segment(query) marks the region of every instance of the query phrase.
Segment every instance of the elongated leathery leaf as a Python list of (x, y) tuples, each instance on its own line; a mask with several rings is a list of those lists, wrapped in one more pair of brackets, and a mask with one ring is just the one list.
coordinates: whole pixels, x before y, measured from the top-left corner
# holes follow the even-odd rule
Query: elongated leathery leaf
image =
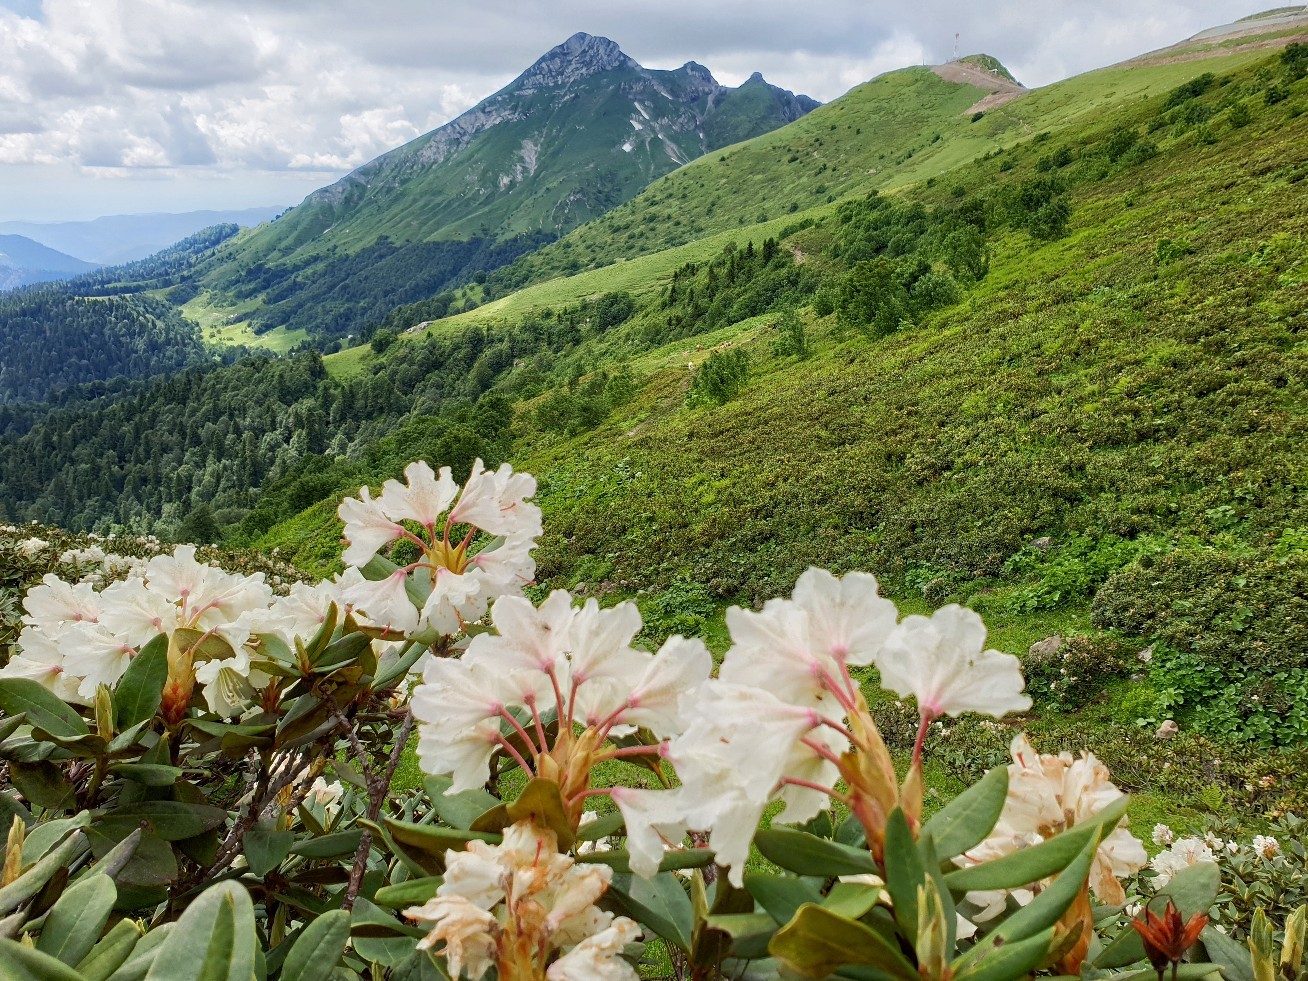
[(48, 913), (36, 946), (38, 950), (50, 954), (69, 966), (75, 966), (88, 954), (100, 936), (112, 910), (117, 894), (114, 882), (105, 875), (92, 875), (68, 887)]
[(89, 734), (89, 730), (85, 722), (67, 703), (35, 681), (21, 678), (0, 678), (0, 709), (7, 715), (25, 714), (28, 723), (33, 727), (55, 736), (71, 739)]
[(932, 837), (938, 855), (943, 859), (949, 859), (962, 854), (985, 839), (993, 829), (1003, 809), (1008, 790), (1008, 775), (1006, 767), (998, 767), (988, 772), (982, 779), (955, 798), (925, 824), (922, 829), (922, 837)]
[(189, 981), (250, 981), (255, 975), (257, 939), (252, 901), (243, 886), (233, 881), (225, 881), (209, 887), (186, 910), (160, 949), (146, 976), (147, 981), (174, 981), (185, 978)]
[(167, 679), (168, 635), (160, 634), (144, 646), (132, 660), (123, 676), (118, 681), (114, 694), (117, 728), (123, 730), (153, 718), (161, 702), (163, 687)]
[(782, 867), (803, 875), (834, 876), (880, 872), (878, 866), (866, 849), (856, 848), (796, 830), (775, 828), (758, 832), (754, 842), (765, 857)]
[(799, 909), (794, 918), (776, 933), (769, 945), (769, 951), (802, 977), (817, 979), (826, 977), (845, 965), (868, 966), (907, 981), (918, 981), (918, 972), (895, 947), (891, 946), (879, 933), (862, 923), (842, 917), (817, 905), (807, 904)]
[(286, 958), (281, 975), (282, 981), (327, 981), (334, 971), (350, 936), (351, 914), (343, 910), (331, 910), (314, 919), (298, 937)]

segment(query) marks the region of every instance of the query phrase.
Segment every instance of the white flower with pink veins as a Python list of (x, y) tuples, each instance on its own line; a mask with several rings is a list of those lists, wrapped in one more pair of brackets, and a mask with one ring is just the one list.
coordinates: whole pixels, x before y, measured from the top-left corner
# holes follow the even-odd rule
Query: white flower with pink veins
[(457, 504), (450, 513), (450, 522), (457, 524), (470, 524), (492, 535), (509, 537), (515, 535), (536, 538), (543, 532), (540, 509), (525, 500), (535, 495), (537, 486), (534, 476), (524, 473), (515, 473), (511, 465), (503, 464), (494, 472), (485, 470), (481, 460), (477, 458)]
[(18, 650), (0, 670), (0, 678), (22, 678), (35, 681), (53, 692), (65, 701), (74, 702), (84, 701), (77, 692), (81, 679), (66, 672), (64, 665), (64, 656), (58, 645), (49, 635), (35, 627), (25, 626), (20, 633), (18, 640)]
[(1031, 708), (1031, 699), (1022, 693), (1024, 682), (1017, 657), (994, 650), (983, 650), (987, 633), (980, 617), (973, 611), (957, 605), (947, 605), (928, 617), (913, 615), (906, 617), (887, 639), (876, 659), (884, 687), (904, 697), (915, 696), (923, 719), (932, 720), (944, 715), (956, 716), (971, 712), (997, 717)]

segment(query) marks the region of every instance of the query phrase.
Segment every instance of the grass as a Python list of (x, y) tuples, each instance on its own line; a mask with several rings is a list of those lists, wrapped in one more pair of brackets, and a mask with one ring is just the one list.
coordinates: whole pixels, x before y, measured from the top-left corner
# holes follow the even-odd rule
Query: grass
[(214, 347), (240, 345), (267, 350), (280, 354), (285, 354), (309, 338), (307, 332), (279, 327), (258, 335), (251, 329), (250, 315), (261, 306), (257, 298), (230, 305), (212, 291), (205, 290), (180, 308), (183, 316), (199, 324), (204, 342)]

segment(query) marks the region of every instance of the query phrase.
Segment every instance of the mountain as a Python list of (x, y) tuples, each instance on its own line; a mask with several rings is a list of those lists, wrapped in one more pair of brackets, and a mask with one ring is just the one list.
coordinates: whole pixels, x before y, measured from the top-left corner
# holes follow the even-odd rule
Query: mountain
[(95, 263), (90, 263), (47, 247), (22, 235), (0, 234), (0, 291), (36, 283), (67, 278), (96, 268)]
[(46, 246), (98, 265), (118, 264), (147, 257), (207, 227), (230, 223), (248, 227), (273, 219), (285, 207), (262, 207), (236, 210), (206, 210), (174, 214), (160, 213), (106, 216), (87, 221), (53, 222), (11, 221), (0, 222), (0, 233), (20, 234)]
[(205, 279), (205, 285), (239, 298), (259, 295), (268, 307), (258, 315), (264, 326), (300, 327), (319, 335), (348, 333), (386, 304), (430, 296), (475, 271), (495, 268), (628, 200), (654, 179), (724, 145), (764, 133), (799, 119), (819, 103), (771, 85), (756, 74), (736, 90), (718, 83), (707, 68), (692, 62), (671, 71), (645, 69), (608, 39), (578, 33), (544, 55), (514, 81), (446, 125), (384, 155), (312, 195), (273, 224), (243, 239)]

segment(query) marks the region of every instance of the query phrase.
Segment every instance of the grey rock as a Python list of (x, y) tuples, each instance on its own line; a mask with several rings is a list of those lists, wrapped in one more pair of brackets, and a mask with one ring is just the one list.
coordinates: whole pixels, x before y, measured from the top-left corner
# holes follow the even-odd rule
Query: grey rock
[(1159, 727), (1156, 733), (1157, 740), (1169, 740), (1175, 737), (1179, 732), (1179, 726), (1173, 719), (1166, 719)]
[(1056, 653), (1064, 645), (1064, 638), (1059, 634), (1054, 634), (1031, 645), (1028, 651), (1028, 657), (1047, 658)]

